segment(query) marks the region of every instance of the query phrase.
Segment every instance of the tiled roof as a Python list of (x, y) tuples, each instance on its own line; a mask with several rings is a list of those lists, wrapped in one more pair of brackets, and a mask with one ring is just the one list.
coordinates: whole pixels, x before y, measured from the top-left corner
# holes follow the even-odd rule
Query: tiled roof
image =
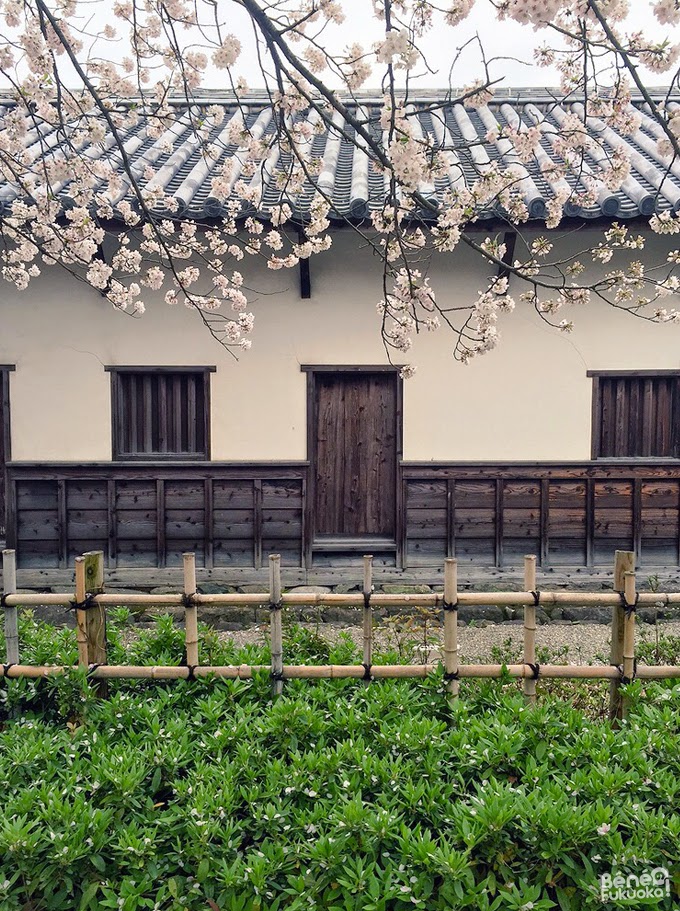
[[(578, 102), (558, 103), (544, 91), (534, 89), (509, 92), (506, 101), (500, 92), (489, 106), (472, 109), (459, 104), (444, 104), (434, 117), (430, 110), (437, 95), (424, 96), (414, 102), (419, 129), (443, 149), (449, 166), (445, 174), (419, 189), (425, 197), (440, 198), (445, 191), (473, 183), (489, 162), (516, 166), (521, 176), (521, 188), (532, 219), (543, 218), (552, 191), (540, 167), (556, 157), (554, 142), (562, 119), (570, 112), (583, 113)], [(224, 152), (217, 160), (205, 158), (191, 126), (189, 111), (178, 106), (178, 119), (159, 139), (148, 136), (143, 119), (121, 133), (127, 156), (142, 185), (144, 168), (150, 164), (156, 172), (153, 181), (177, 201), (177, 210), (167, 215), (177, 218), (203, 220), (218, 218), (224, 213), (223, 202), (211, 195), (211, 180), (223, 157), (234, 157), (233, 182), (244, 171), (244, 156), (235, 145), (228, 143), (228, 123), (240, 108), (225, 95), (206, 93), (192, 110), (199, 115), (210, 105), (220, 104), (226, 110), (223, 124), (212, 128), (209, 141)], [(680, 164), (667, 165), (656, 149), (662, 131), (640, 102), (633, 102), (643, 121), (633, 136), (620, 135), (593, 116), (587, 119), (587, 129), (596, 140), (587, 158), (596, 171), (599, 158), (621, 145), (629, 155), (632, 166), (630, 175), (617, 192), (609, 191), (601, 181), (597, 186), (597, 204), (585, 208), (568, 201), (564, 211), (568, 217), (622, 219), (651, 215), (655, 211), (680, 210)], [(385, 179), (359, 145), (350, 141), (355, 131), (338, 113), (333, 118), (338, 130), (314, 135), (307, 151), (308, 157), (321, 160), (319, 186), (333, 198), (332, 218), (364, 219), (384, 202)], [(263, 185), (259, 213), (265, 217), (280, 200), (282, 193), (277, 176), (286, 173), (290, 157), (276, 148), (245, 182)], [(536, 160), (522, 166), (511, 143), (504, 138), (490, 143), (484, 137), (498, 125), (516, 127), (521, 123), (540, 126), (542, 137)], [(29, 130), (24, 144), (37, 165), (44, 156), (57, 155), (64, 135), (46, 125)], [(274, 129), (271, 111), (265, 98), (252, 95), (240, 109), (251, 132), (266, 138)], [(103, 143), (83, 146), (79, 154), (91, 159), (109, 158), (120, 169), (120, 155), (110, 135)], [(378, 121), (378, 99), (369, 97), (352, 106), (353, 113), (368, 117), (376, 139), (383, 137)], [(309, 187), (289, 200), (296, 216), (303, 219), (313, 190)], [(15, 185), (0, 182), (0, 213), (5, 212), (19, 194)], [(68, 205), (69, 183), (65, 182), (56, 187), (59, 197)], [(567, 181), (571, 189), (580, 190), (577, 179), (568, 175)], [(0, 103), (0, 124), (10, 105)], [(489, 208), (481, 217), (492, 218), (499, 213)], [(111, 201), (115, 205), (132, 194), (123, 194)], [(296, 116), (309, 119), (308, 112)]]

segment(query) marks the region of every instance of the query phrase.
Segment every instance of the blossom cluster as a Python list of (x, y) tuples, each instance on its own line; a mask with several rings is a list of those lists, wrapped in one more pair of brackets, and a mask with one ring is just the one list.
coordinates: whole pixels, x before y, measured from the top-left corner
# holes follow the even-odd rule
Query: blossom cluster
[[(603, 275), (585, 285), (583, 256), (558, 261), (546, 239), (529, 241), (511, 258), (498, 238), (478, 239), (478, 221), (491, 215), (519, 229), (531, 219), (553, 230), (570, 214), (615, 204), (617, 192), (637, 201), (653, 190), (651, 231), (667, 235), (680, 234), (680, 219), (668, 187), (680, 159), (680, 108), (656, 101), (645, 110), (633, 103), (631, 85), (641, 67), (668, 73), (680, 58), (680, 47), (666, 31), (680, 23), (680, 0), (649, 0), (648, 7), (660, 30), (626, 31), (629, 0), (494, 0), (489, 9), (495, 15), (555, 35), (536, 53), (539, 64), (556, 66), (566, 100), (514, 108), (494, 98), (494, 78), (487, 64), (474, 74), (464, 65), (455, 70), (462, 88), (432, 102), (416, 96), (418, 73), (427, 64), (426, 37), (446, 28), (455, 48), (458, 27), (472, 12), (476, 0), (374, 0), (375, 15), (384, 27), (380, 40), (366, 46), (353, 40), (338, 54), (326, 38), (345, 18), (340, 0), (278, 0), (246, 8), (256, 37), (254, 48), (228, 30), (212, 0), (116, 0), (98, 41), (128, 44), (132, 52), (118, 61), (88, 50), (91, 35), (73, 0), (2, 0), (0, 11), (6, 37), (0, 39), (0, 69), (10, 89), (0, 131), (2, 276), (22, 291), (50, 265), (61, 265), (89, 283), (116, 308), (140, 316), (151, 300), (187, 304), (226, 348), (249, 348), (254, 325), (244, 261), (262, 258), (271, 270), (287, 269), (331, 247), (331, 218), (349, 220), (383, 262), (383, 291), (378, 307), (382, 336), (389, 350), (409, 352), (418, 333), (448, 326), (456, 335), (455, 355), (463, 362), (495, 348), (500, 317), (516, 308), (508, 285), (518, 285), (518, 299), (566, 332), (572, 327), (561, 310), (586, 303), (593, 294), (661, 322), (677, 321), (676, 310), (658, 301), (678, 293), (678, 256), (653, 269), (622, 258), (645, 245), (615, 224), (588, 253)], [(474, 299), (461, 301), (433, 289), (427, 269), (432, 256), (449, 254), (465, 243), (492, 274)], [(243, 59), (259, 55), (267, 103), (255, 102), (239, 71)], [(216, 104), (202, 93), (213, 69), (234, 99)], [(356, 95), (373, 76), (381, 81), (381, 96)], [(336, 206), (342, 180), (350, 181), (348, 204)], [(199, 188), (208, 188), (201, 219), (195, 214)], [(668, 172), (669, 178), (650, 176), (649, 159)]]

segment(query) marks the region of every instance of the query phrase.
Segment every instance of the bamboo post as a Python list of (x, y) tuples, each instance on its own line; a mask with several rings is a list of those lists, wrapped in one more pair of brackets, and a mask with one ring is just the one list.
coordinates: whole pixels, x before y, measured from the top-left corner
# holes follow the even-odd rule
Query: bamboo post
[(445, 561), (444, 596), (444, 649), (445, 673), (450, 702), (458, 696), (459, 688), (458, 672), (459, 668), (458, 659), (457, 625), (458, 613), (457, 580), (457, 559), (448, 557)]
[[(18, 664), (20, 659), (18, 629), (18, 616), (17, 607), (4, 605), (4, 627), (6, 647), (6, 664)], [(2, 551), (3, 579), (3, 595), (15, 594), (17, 589), (16, 580), (16, 552), (10, 548)]]
[(85, 566), (85, 557), (75, 557), (75, 599), (76, 621), (76, 635), (78, 647), (78, 660), (79, 666), (87, 668), (89, 664), (86, 611), (85, 607), (87, 594)]
[[(106, 609), (105, 605), (91, 604), (85, 612), (85, 627), (87, 643), (88, 666), (107, 664)], [(98, 595), (104, 593), (104, 556), (103, 551), (94, 551), (83, 554), (86, 592), (89, 595)], [(95, 688), (99, 697), (105, 699), (108, 695), (108, 685), (106, 680), (102, 679), (96, 683)]]
[[(612, 607), (612, 618), (610, 664), (617, 667), (621, 666), (623, 662), (625, 610), (622, 604), (618, 603)], [(635, 565), (635, 556), (633, 552), (621, 551), (617, 550), (615, 554), (614, 583), (614, 591), (623, 594), (625, 590), (625, 573), (634, 571)], [(620, 693), (620, 680), (612, 679), (610, 686), (610, 702), (609, 715), (611, 721), (622, 717), (622, 703)]]
[(279, 554), (269, 556), (270, 586), (270, 624), (271, 658), (272, 690), (275, 697), (283, 693), (283, 647), (281, 598), (282, 594), (281, 579), (281, 558)]
[(364, 599), (363, 616), (363, 664), (365, 669), (366, 683), (370, 682), (373, 647), (372, 637), (373, 633), (373, 622), (372, 611), (370, 600), (373, 589), (372, 576), (372, 567), (373, 555), (364, 555), (363, 560), (364, 571), (363, 580), (363, 595)]
[[(636, 604), (636, 579), (635, 572), (624, 572), (624, 590), (626, 605), (623, 629), (623, 644), (622, 657), (623, 682), (631, 682), (635, 674), (635, 626)], [(624, 697), (621, 703), (621, 713), (623, 718), (627, 717), (630, 707), (630, 698)]]
[[(536, 604), (524, 606), (524, 664), (537, 669), (536, 655)], [(536, 592), (536, 555), (526, 555), (524, 559), (524, 591)], [(525, 677), (523, 688), (526, 701), (530, 704), (536, 704), (536, 682), (537, 670), (532, 677)]]
[[(199, 665), (197, 608), (195, 598), (197, 591), (195, 557), (194, 552), (183, 553), (184, 595), (185, 621), (185, 646), (187, 666), (192, 669)], [(194, 676), (192, 670), (190, 676)]]

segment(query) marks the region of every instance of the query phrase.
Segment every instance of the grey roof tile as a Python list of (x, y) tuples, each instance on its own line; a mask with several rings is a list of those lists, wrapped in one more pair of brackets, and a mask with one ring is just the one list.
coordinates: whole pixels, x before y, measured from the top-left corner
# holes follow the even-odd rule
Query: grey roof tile
[[(232, 142), (232, 128), (241, 122), (258, 141), (273, 133), (274, 121), (266, 96), (251, 95), (245, 108), (224, 93), (207, 93), (190, 108), (175, 101), (181, 116), (157, 138), (150, 133), (141, 114), (138, 123), (122, 129), (119, 136), (134, 175), (144, 185), (144, 171), (150, 166), (155, 172), (148, 185), (175, 199), (176, 211), (155, 210), (174, 218), (217, 219), (225, 213), (224, 201), (216, 197), (210, 184), (217, 170), (229, 158), (233, 163), (227, 188), (232, 192), (237, 181), (242, 180), (259, 195), (259, 204), (247, 210), (265, 217), (283, 201), (289, 202), (297, 218), (304, 218), (314, 191), (309, 182), (299, 193), (288, 186), (289, 152), (273, 146), (263, 161), (248, 162), (246, 150)], [(442, 152), (445, 170), (439, 177), (418, 186), (423, 197), (436, 203), (446, 193), (468, 186), (494, 162), (514, 170), (531, 219), (543, 219), (549, 197), (556, 191), (583, 193), (587, 185), (575, 175), (555, 179), (543, 171), (557, 153), (555, 146), (564, 117), (572, 111), (583, 117), (583, 105), (573, 100), (565, 104), (545, 89), (497, 91), (495, 101), (477, 110), (446, 102), (442, 93), (426, 93), (409, 106), (417, 135), (430, 137)], [(597, 204), (584, 207), (576, 197), (564, 206), (567, 218), (631, 218), (668, 210), (680, 212), (680, 162), (668, 163), (659, 155), (656, 141), (664, 135), (640, 100), (631, 105), (643, 116), (640, 128), (631, 136), (622, 136), (598, 118), (590, 116), (585, 124), (592, 140), (582, 174), (596, 180)], [(333, 114), (331, 130), (315, 131), (317, 112), (290, 115), (286, 124), (290, 130), (302, 119), (309, 120), (314, 132), (301, 148), (304, 165), (320, 161), (318, 185), (333, 201), (331, 217), (363, 220), (383, 204), (388, 177), (376, 166), (350, 124), (337, 112)], [(39, 164), (64, 155), (65, 131), (40, 122), (27, 131), (24, 142), (27, 155), (36, 169), (33, 187), (39, 186)], [(121, 189), (107, 200), (115, 209), (125, 199), (135, 204), (117, 143), (110, 135), (100, 144), (81, 142), (78, 151), (85, 161), (108, 161), (122, 177)], [(505, 125), (520, 130), (537, 123), (543, 136), (534, 161), (523, 164), (509, 139), (486, 140), (488, 132)], [(616, 192), (597, 179), (598, 166), (616, 148), (622, 148), (631, 160), (631, 173)], [(193, 125), (204, 120), (207, 106), (216, 104), (224, 106), (224, 121), (210, 129), (207, 141), (216, 154), (209, 156)], [(368, 123), (373, 136), (385, 140), (378, 121), (379, 99), (368, 96), (351, 109), (358, 118)], [(11, 181), (0, 182), (0, 213), (6, 213), (23, 190)], [(70, 183), (66, 179), (53, 188), (67, 206), (72, 204)], [(13, 108), (10, 99), (0, 99), (0, 125)], [(490, 205), (479, 216), (488, 219), (503, 214)], [(107, 181), (96, 183), (97, 192), (107, 199)]]

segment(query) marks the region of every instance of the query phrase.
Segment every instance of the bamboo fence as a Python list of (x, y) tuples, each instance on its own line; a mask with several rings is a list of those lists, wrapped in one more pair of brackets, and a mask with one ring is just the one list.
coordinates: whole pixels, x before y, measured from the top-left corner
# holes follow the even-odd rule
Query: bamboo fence
[[(348, 679), (423, 678), (436, 671), (440, 664), (408, 665), (373, 664), (373, 608), (417, 606), (443, 610), (444, 628), (442, 656), (448, 698), (457, 699), (460, 679), (509, 677), (522, 679), (526, 702), (535, 704), (537, 679), (610, 679), (610, 717), (625, 717), (628, 707), (619, 687), (637, 678), (643, 680), (680, 678), (680, 666), (638, 666), (635, 655), (635, 622), (637, 607), (659, 605), (680, 605), (680, 593), (637, 592), (633, 552), (616, 551), (613, 592), (545, 592), (536, 588), (536, 557), (527, 555), (524, 566), (524, 591), (482, 593), (458, 590), (456, 559), (445, 560), (443, 593), (419, 594), (390, 594), (373, 591), (371, 556), (364, 556), (363, 591), (349, 594), (282, 592), (280, 555), (269, 557), (270, 575), (269, 592), (202, 594), (197, 591), (194, 553), (183, 554), (184, 590), (175, 594), (107, 594), (104, 589), (103, 552), (89, 552), (75, 559), (75, 593), (17, 593), (15, 551), (3, 550), (4, 591), (0, 597), (5, 623), (6, 663), (0, 666), (0, 678), (38, 678), (65, 673), (69, 667), (21, 665), (16, 609), (40, 605), (75, 609), (79, 667), (87, 669), (100, 695), (105, 696), (108, 679), (178, 680), (212, 676), (229, 679), (249, 679), (261, 671), (271, 674), (273, 695), (281, 694), (286, 679)], [(362, 607), (363, 664), (357, 665), (300, 666), (283, 664), (282, 607), (303, 605)], [(106, 606), (184, 607), (186, 664), (181, 666), (108, 666), (106, 652)], [(536, 659), (536, 610), (539, 606), (601, 606), (612, 607), (612, 638), (610, 666), (539, 665)], [(210, 666), (200, 664), (198, 624), (198, 611), (201, 606), (252, 605), (269, 604), (271, 665)], [(524, 608), (524, 648), (522, 664), (459, 664), (457, 635), (459, 606), (491, 605)]]

